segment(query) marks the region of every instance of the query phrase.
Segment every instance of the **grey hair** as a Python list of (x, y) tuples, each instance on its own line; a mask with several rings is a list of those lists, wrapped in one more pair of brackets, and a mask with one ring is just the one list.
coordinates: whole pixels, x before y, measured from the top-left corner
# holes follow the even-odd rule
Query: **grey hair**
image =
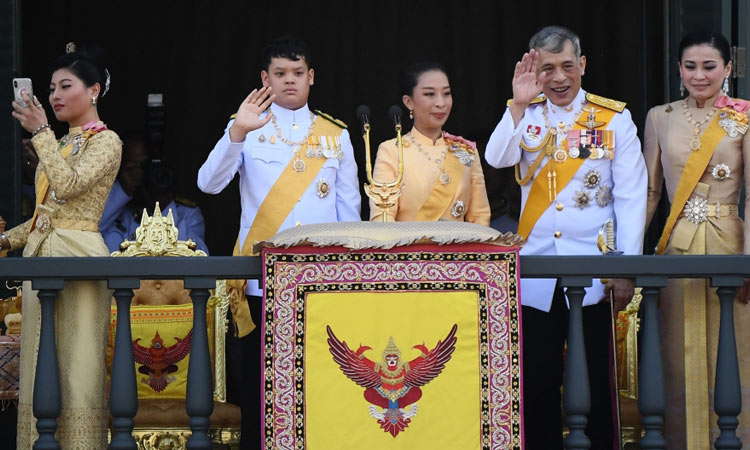
[(577, 60), (581, 55), (580, 38), (569, 29), (559, 26), (547, 26), (536, 33), (532, 36), (529, 42), (529, 49), (542, 49), (554, 53), (558, 53), (562, 52), (566, 41), (570, 41), (573, 45)]

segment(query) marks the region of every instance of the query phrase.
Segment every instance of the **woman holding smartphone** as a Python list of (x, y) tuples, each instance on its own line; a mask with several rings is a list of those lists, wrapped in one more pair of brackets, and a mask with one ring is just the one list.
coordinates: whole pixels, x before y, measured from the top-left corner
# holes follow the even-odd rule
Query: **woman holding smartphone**
[[(472, 222), (488, 226), (490, 221), (490, 211), (480, 159), (475, 144), (461, 137), (444, 132), (443, 128), (450, 115), (453, 102), (449, 80), (443, 67), (432, 61), (413, 64), (405, 73), (402, 81), (403, 103), (409, 110), (409, 115), (414, 121), (413, 129), (403, 137), (404, 172), (401, 187), (402, 194), (387, 212), (388, 221), (434, 221), (443, 220)], [(373, 178), (380, 182), (389, 182), (397, 179), (399, 162), (396, 138), (380, 144), (373, 172)], [(379, 220), (383, 212), (370, 200), (371, 220)]]
[[(109, 252), (98, 230), (98, 224), (110, 189), (117, 175), (121, 156), (121, 140), (98, 118), (98, 104), (109, 88), (109, 74), (102, 61), (103, 53), (95, 48), (77, 48), (71, 43), (52, 66), (49, 100), (57, 119), (70, 125), (68, 133), (58, 140), (48, 123), (45, 111), (37, 98), (22, 94), (26, 106), (14, 101), (12, 115), (32, 137), (31, 141), (39, 158), (35, 177), (36, 207), (33, 218), (0, 235), (0, 250), (23, 249), (23, 257), (109, 256)], [(62, 448), (101, 449), (107, 446), (107, 420), (105, 352), (110, 318), (110, 293), (104, 281), (76, 281), (66, 283), (56, 304), (55, 315), (62, 407), (57, 435)], [(24, 284), (23, 316), (17, 449), (30, 450), (37, 437), (36, 424), (32, 409), (33, 391), (38, 345), (40, 307), (37, 295), (27, 280)]]

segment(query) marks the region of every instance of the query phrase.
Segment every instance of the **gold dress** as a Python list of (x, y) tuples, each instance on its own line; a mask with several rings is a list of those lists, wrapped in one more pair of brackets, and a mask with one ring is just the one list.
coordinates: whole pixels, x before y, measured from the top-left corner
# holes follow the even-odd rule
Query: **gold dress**
[[(23, 257), (44, 256), (64, 257), (81, 256), (108, 256), (109, 252), (98, 230), (98, 224), (110, 189), (118, 172), (121, 155), (121, 141), (113, 131), (101, 131), (85, 139), (89, 134), (76, 127), (69, 130), (69, 139), (63, 138), (59, 145), (52, 132), (40, 133), (31, 140), (40, 159), (35, 178), (38, 185), (41, 173), (45, 172), (49, 182), (48, 194), (37, 208), (38, 216), (32, 231), (32, 219), (7, 231), (6, 235), (14, 249), (23, 248)], [(55, 325), (62, 405), (56, 436), (63, 449), (105, 449), (107, 444), (107, 419), (105, 356), (110, 316), (111, 293), (103, 280), (66, 282), (55, 303)], [(17, 450), (30, 450), (38, 436), (32, 409), (33, 389), (39, 342), (41, 319), (37, 294), (27, 280), (23, 285), (22, 335)], [(66, 159), (62, 154), (68, 146), (78, 146)]]
[[(440, 139), (435, 142), (413, 128), (403, 139), (404, 172), (401, 187), (402, 194), (396, 201), (396, 205), (387, 211), (388, 221), (417, 221), (420, 210), (430, 196), (440, 177), (441, 171), (436, 161), (442, 158), (456, 158), (455, 153), (448, 149), (444, 139)], [(434, 217), (421, 220), (446, 220), (470, 222), (488, 226), (491, 212), (487, 195), (479, 154), (475, 151), (470, 165), (464, 164), (462, 176), (451, 179), (450, 183), (457, 183), (454, 193), (447, 203), (447, 208), (438, 212)], [(373, 179), (378, 182), (391, 182), (397, 179), (399, 165), (396, 138), (380, 143), (373, 171)], [(383, 211), (370, 200), (370, 220), (380, 220)]]
[[(720, 314), (720, 307), (715, 288), (710, 287), (710, 281), (703, 279), (671, 280), (662, 293), (660, 306), (662, 354), (665, 372), (667, 405), (665, 431), (667, 448), (695, 450), (710, 448), (718, 435), (717, 417), (713, 410), (713, 397)], [(738, 217), (736, 209), (744, 177), (749, 194), (750, 168), (743, 162), (750, 159), (750, 133), (740, 134), (736, 138), (724, 133), (690, 197), (704, 197), (711, 209), (708, 220), (697, 226), (685, 217), (677, 218), (664, 254), (750, 254), (749, 225)], [(644, 144), (644, 154), (649, 175), (647, 222), (651, 219), (659, 201), (664, 180), (671, 203), (691, 151), (690, 146), (695, 126), (687, 121), (682, 100), (652, 108), (647, 115)], [(742, 441), (750, 442), (750, 356), (745, 344), (750, 340), (750, 306), (735, 301), (735, 324), (743, 397), (743, 408), (737, 433)], [(707, 100), (704, 108), (698, 108), (694, 100), (689, 97), (687, 106), (695, 124), (704, 121), (717, 98)], [(745, 217), (748, 217), (750, 202), (746, 197)], [(716, 217), (717, 202), (720, 206), (720, 217)], [(701, 130), (701, 137), (708, 126), (703, 124)]]

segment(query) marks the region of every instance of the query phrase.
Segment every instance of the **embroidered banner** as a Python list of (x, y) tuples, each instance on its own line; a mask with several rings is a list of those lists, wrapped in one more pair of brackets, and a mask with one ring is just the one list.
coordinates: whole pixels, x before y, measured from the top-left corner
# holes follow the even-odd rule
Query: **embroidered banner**
[(19, 379), (20, 357), (20, 335), (13, 336), (0, 336), (0, 404), (4, 405), (3, 401), (8, 400), (18, 400)]
[[(139, 305), (130, 307), (130, 318), (132, 341), (137, 382), (138, 399), (152, 399), (185, 398), (193, 327), (193, 304), (188, 304), (174, 305)], [(109, 337), (106, 358), (108, 383), (111, 371), (117, 320), (117, 309), (112, 305)], [(214, 317), (217, 298), (213, 297), (209, 300), (207, 311), (208, 337), (214, 337)], [(215, 339), (209, 338), (209, 351), (213, 369), (215, 370)]]
[(520, 306), (518, 302), (518, 256), (515, 249), (483, 244), (456, 245), (416, 245), (385, 250), (350, 250), (339, 247), (317, 248), (264, 249), (265, 315), (262, 325), (265, 342), (264, 363), (264, 445), (266, 449), (373, 448), (403, 449), (452, 448), (487, 450), (522, 449), (521, 422)]

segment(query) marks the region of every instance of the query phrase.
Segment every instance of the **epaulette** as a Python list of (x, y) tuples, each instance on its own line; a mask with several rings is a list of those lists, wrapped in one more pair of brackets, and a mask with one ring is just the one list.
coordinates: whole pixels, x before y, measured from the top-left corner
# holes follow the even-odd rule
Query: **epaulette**
[[(545, 96), (540, 94), (540, 95), (533, 99), (530, 103), (530, 104), (534, 104), (541, 103), (547, 100)], [(513, 100), (512, 98), (508, 100), (507, 101), (506, 106), (510, 106)]]
[(590, 102), (602, 107), (604, 107), (617, 112), (620, 113), (625, 109), (626, 103), (619, 101), (606, 98), (590, 93), (586, 93), (586, 99)]
[(340, 120), (335, 118), (330, 115), (319, 110), (314, 110), (314, 114), (315, 114), (324, 118), (338, 126), (343, 129), (347, 129), (349, 127), (344, 122)]
[(174, 200), (176, 203), (193, 208), (194, 208), (198, 206), (197, 202), (188, 199), (183, 197), (176, 197)]

